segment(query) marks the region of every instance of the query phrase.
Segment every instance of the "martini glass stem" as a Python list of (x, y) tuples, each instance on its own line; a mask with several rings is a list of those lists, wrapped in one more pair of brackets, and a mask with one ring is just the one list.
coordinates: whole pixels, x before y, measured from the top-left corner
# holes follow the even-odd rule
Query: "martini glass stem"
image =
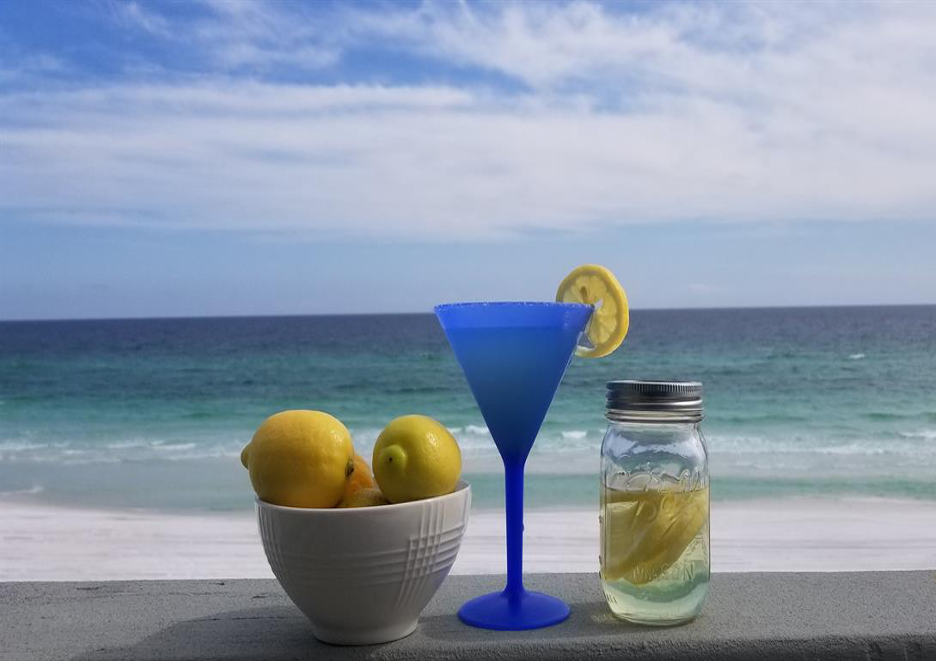
[(514, 459), (504, 459), (505, 473), (507, 562), (507, 583), (504, 592), (508, 599), (519, 599), (525, 592), (522, 579), (523, 518), (524, 468), (525, 461)]

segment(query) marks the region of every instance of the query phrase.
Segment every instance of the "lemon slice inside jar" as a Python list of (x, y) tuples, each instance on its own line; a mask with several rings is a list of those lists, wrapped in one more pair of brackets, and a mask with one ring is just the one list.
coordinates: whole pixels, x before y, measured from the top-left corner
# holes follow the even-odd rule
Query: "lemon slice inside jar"
[(581, 340), (576, 350), (576, 356), (594, 358), (606, 356), (618, 348), (626, 336), (629, 325), (629, 308), (626, 293), (612, 272), (602, 265), (581, 265), (568, 274), (559, 286), (556, 297), (556, 302), (591, 304), (595, 309), (583, 336), (584, 344)]
[(605, 538), (602, 574), (606, 581), (625, 580), (634, 585), (645, 585), (657, 579), (674, 565), (690, 547), (709, 519), (709, 496), (707, 488), (693, 491), (606, 491), (602, 525)]

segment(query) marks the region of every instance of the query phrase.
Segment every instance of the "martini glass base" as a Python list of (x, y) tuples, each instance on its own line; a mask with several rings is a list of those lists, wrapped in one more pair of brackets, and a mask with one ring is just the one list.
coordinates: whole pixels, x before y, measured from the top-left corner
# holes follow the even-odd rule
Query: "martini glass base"
[(518, 594), (508, 595), (506, 590), (474, 598), (463, 605), (458, 613), (459, 618), (467, 625), (486, 629), (504, 631), (527, 630), (542, 628), (558, 624), (566, 619), (570, 612), (568, 605), (561, 600), (541, 593), (524, 591)]

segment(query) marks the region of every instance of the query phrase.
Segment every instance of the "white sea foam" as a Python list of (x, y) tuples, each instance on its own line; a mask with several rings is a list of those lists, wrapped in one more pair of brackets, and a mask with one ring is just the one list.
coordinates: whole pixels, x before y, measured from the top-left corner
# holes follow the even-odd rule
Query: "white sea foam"
[(830, 446), (818, 447), (805, 451), (823, 455), (864, 455), (868, 456), (881, 455), (892, 453), (903, 453), (908, 449), (896, 449), (892, 447), (889, 448), (881, 445), (877, 445), (856, 443), (850, 443), (837, 446)]
[(899, 433), (906, 441), (891, 439), (858, 439), (841, 443), (828, 439), (801, 437), (794, 436), (787, 440), (782, 440), (753, 436), (709, 436), (707, 442), (710, 449), (715, 453), (729, 453), (747, 455), (795, 455), (804, 456), (812, 455), (873, 456), (892, 454), (912, 457), (936, 455), (936, 445), (913, 443), (913, 439), (936, 440), (936, 430), (927, 430), (917, 433)]
[[(864, 466), (879, 467), (882, 461), (899, 462), (901, 467), (910, 462), (921, 462), (924, 467), (936, 468), (936, 428), (931, 427), (887, 432), (881, 434), (850, 438), (834, 435), (811, 434), (808, 430), (781, 435), (754, 435), (710, 434), (707, 441), (715, 461), (725, 466), (740, 467), (747, 461), (783, 472), (785, 466), (800, 468), (807, 465), (859, 469)], [(71, 465), (80, 464), (161, 461), (175, 462), (219, 460), (236, 461), (242, 449), (244, 432), (232, 431), (194, 438), (176, 438), (133, 436), (122, 439), (104, 440), (79, 438), (51, 440), (45, 443), (33, 437), (20, 435), (0, 440), (0, 461)], [(556, 429), (548, 426), (539, 434), (531, 456), (531, 470), (540, 472), (573, 473), (595, 471), (603, 429)], [(465, 472), (499, 471), (500, 457), (487, 427), (477, 424), (468, 424), (452, 430), (463, 452)], [(351, 429), (356, 451), (369, 459), (381, 428)]]
[(0, 491), (0, 495), (6, 496), (35, 495), (44, 492), (44, 487), (38, 484), (33, 484), (31, 487), (23, 489), (15, 490)]
[(849, 359), (854, 360), (859, 360), (864, 359), (866, 355), (863, 353), (854, 353), (849, 355)]
[(197, 447), (194, 442), (189, 442), (187, 443), (164, 443), (154, 444), (155, 448), (160, 451), (170, 451), (189, 450)]
[(22, 461), (44, 463), (80, 464), (97, 463), (113, 463), (125, 461), (144, 461), (153, 459), (175, 461), (217, 458), (239, 457), (242, 446), (240, 442), (230, 442), (228, 437), (223, 441), (208, 439), (193, 441), (168, 441), (164, 439), (133, 438), (102, 443), (83, 439), (42, 443), (28, 442), (17, 439), (0, 441), (0, 461)]
[(147, 448), (155, 444), (154, 442), (146, 440), (126, 440), (107, 444), (105, 448), (116, 450), (120, 450), (134, 448)]
[(909, 439), (921, 439), (929, 441), (936, 440), (936, 429), (924, 429), (924, 430), (909, 432), (899, 432), (900, 436)]
[(0, 451), (4, 451), (15, 452), (47, 448), (48, 444), (38, 444), (33, 442), (17, 440), (7, 440), (3, 441), (0, 441)]

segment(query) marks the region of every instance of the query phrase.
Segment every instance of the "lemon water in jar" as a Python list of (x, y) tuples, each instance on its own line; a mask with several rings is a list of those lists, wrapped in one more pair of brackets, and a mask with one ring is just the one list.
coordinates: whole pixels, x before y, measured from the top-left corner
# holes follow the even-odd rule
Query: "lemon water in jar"
[(640, 624), (673, 625), (693, 619), (699, 612), (707, 594), (710, 574), (709, 506), (709, 478), (707, 452), (700, 425), (703, 416), (701, 383), (695, 382), (625, 380), (608, 383), (606, 415), (610, 423), (602, 445), (601, 468), (601, 576), (604, 593), (612, 611), (617, 617)]

